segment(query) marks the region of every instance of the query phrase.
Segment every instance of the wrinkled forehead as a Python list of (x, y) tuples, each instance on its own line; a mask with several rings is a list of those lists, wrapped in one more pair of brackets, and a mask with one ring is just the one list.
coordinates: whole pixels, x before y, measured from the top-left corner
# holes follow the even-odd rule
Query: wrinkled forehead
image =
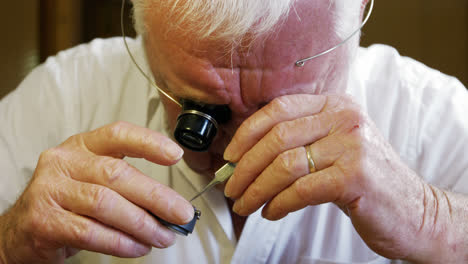
[[(175, 30), (164, 30), (167, 21), (162, 20), (160, 16), (147, 16), (148, 31), (145, 37), (145, 47), (149, 64), (158, 85), (180, 98), (193, 99), (212, 104), (229, 104), (231, 108), (246, 113), (258, 105), (281, 95), (303, 93), (321, 93), (325, 87), (336, 87), (335, 82), (347, 75), (345, 71), (349, 56), (347, 48), (341, 48), (328, 55), (317, 58), (300, 68), (295, 66), (296, 61), (324, 51), (338, 44), (341, 39), (337, 31), (337, 23), (343, 17), (337, 12), (350, 12), (343, 6), (337, 6), (338, 1), (358, 1), (356, 0), (297, 0), (294, 4), (287, 17), (272, 31), (261, 37), (249, 39), (249, 35), (240, 43), (233, 45), (227, 40), (201, 40), (194, 36), (183, 34)], [(359, 11), (358, 13), (347, 22), (359, 25)], [(357, 27), (351, 27), (351, 31)]]
[[(159, 42), (180, 49), (197, 57), (208, 57), (209, 60), (224, 63), (228, 62), (233, 68), (237, 65), (232, 55), (233, 52), (247, 56), (255, 55), (255, 51), (259, 50), (264, 54), (268, 54), (269, 50), (279, 55), (276, 59), (272, 57), (268, 60), (272, 65), (292, 64), (299, 59), (307, 57), (321, 49), (325, 49), (337, 43), (358, 26), (361, 0), (298, 0), (293, 3), (286, 17), (282, 19), (267, 33), (260, 36), (253, 36), (247, 32), (240, 41), (236, 39), (200, 39), (199, 33), (186, 32), (183, 28), (179, 29), (171, 27), (172, 21), (166, 19), (162, 19), (161, 12), (167, 12), (163, 10), (171, 5), (158, 6), (157, 12), (148, 12), (146, 17), (148, 30), (146, 37), (152, 39), (149, 43)], [(207, 23), (205, 27), (211, 27)], [(289, 52), (281, 52), (285, 49)], [(171, 18), (177, 16), (167, 16)]]

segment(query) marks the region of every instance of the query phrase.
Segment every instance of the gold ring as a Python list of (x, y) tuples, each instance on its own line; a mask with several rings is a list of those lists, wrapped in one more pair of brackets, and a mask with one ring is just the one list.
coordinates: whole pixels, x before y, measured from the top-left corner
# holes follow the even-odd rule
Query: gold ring
[(309, 173), (314, 173), (316, 170), (315, 163), (312, 157), (312, 154), (310, 149), (310, 145), (305, 147), (306, 151), (307, 157), (309, 168)]

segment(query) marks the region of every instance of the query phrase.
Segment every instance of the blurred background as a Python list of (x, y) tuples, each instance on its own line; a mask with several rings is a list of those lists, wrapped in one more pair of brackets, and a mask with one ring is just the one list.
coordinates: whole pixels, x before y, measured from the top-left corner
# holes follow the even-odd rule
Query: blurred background
[[(93, 39), (99, 37), (107, 37), (120, 35), (120, 0), (18, 0), (14, 1), (3, 1), (2, 6), (4, 11), (0, 17), (0, 28), (3, 36), (0, 45), (0, 57), (3, 61), (0, 65), (0, 98), (15, 88), (26, 75), (36, 66), (44, 61), (47, 57), (55, 54), (59, 51)], [(367, 46), (373, 43), (381, 43), (388, 44), (397, 48), (401, 54), (412, 57), (424, 63), (445, 73), (456, 76), (468, 87), (468, 0), (451, 0), (447, 1), (435, 0), (376, 0), (374, 12), (368, 24), (364, 28), (362, 38), (362, 46)], [(134, 35), (128, 13), (125, 22), (129, 36)], [(131, 4), (127, 3), (127, 13)]]

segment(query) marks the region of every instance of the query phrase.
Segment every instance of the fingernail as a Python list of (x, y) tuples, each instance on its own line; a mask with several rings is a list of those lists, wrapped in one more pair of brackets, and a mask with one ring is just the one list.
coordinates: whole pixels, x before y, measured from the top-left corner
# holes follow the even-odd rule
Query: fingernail
[(149, 247), (149, 246), (138, 243), (135, 246), (135, 251), (138, 256), (142, 256), (146, 255), (151, 251), (151, 247)]
[(231, 177), (226, 184), (224, 190), (224, 194), (225, 196), (230, 198), (232, 194), (232, 189), (231, 184), (232, 186), (231, 181), (233, 180), (233, 176), (231, 176)]
[(231, 150), (231, 144), (229, 144), (226, 148), (224, 153), (223, 156), (224, 160), (230, 161), (233, 157), (233, 154)]
[(227, 187), (225, 187), (224, 192), (225, 197), (230, 198), (230, 190), (227, 189)]
[(193, 206), (189, 203), (181, 199), (177, 199), (176, 202), (176, 203), (174, 208), (176, 217), (178, 218), (185, 223), (186, 223), (190, 222), (193, 218), (195, 213), (194, 210)]
[(169, 230), (168, 228), (164, 227), (165, 228), (161, 228), (159, 233), (158, 236), (153, 243), (157, 248), (166, 248), (172, 246), (175, 242), (175, 235), (174, 231)]
[(225, 151), (223, 157), (224, 160), (229, 161), (231, 160), (232, 156), (231, 152)]
[(238, 214), (239, 214), (243, 207), (243, 199), (242, 198), (238, 199), (234, 204), (233, 207), (233, 211)]
[(182, 156), (184, 152), (183, 151), (179, 146), (171, 141), (169, 141), (164, 145), (164, 149), (166, 157), (172, 160), (179, 160)]

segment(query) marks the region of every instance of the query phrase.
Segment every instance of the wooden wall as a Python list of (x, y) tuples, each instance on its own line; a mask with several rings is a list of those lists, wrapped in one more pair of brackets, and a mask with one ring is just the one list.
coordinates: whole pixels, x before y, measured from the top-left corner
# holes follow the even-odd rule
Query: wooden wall
[(375, 43), (383, 43), (391, 45), (397, 48), (401, 54), (412, 57), (424, 63), (445, 73), (458, 77), (468, 87), (468, 0), (450, 0), (446, 1), (434, 0), (413, 0), (409, 1), (401, 0), (376, 0), (374, 11), (368, 25), (364, 28), (361, 44), (365, 46)]
[(21, 79), (33, 68), (39, 63), (40, 52), (39, 37), (39, 0), (17, 0), (15, 1), (2, 1), (2, 14), (0, 17), (0, 30), (1, 34), (0, 49), (0, 98), (16, 87)]
[(83, 1), (75, 0), (40, 0), (40, 23), (41, 57), (41, 62), (51, 55), (55, 55), (59, 51), (71, 47), (83, 42), (83, 21), (85, 20), (82, 15), (83, 13)]

